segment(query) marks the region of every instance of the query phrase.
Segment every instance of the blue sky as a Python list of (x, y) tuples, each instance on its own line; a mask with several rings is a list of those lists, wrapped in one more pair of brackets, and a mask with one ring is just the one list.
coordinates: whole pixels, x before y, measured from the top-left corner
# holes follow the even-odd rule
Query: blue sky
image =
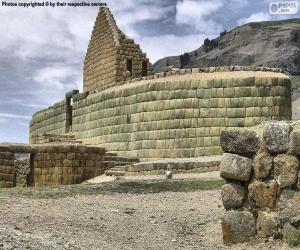
[[(82, 72), (83, 62), (88, 43), (98, 9), (93, 7), (79, 7), (75, 8), (67, 7), (38, 7), (25, 9), (20, 7), (0, 7), (0, 142), (28, 142), (28, 124), (33, 113), (63, 99), (66, 92), (73, 89), (82, 89)], [(138, 43), (153, 63), (157, 60), (166, 56), (182, 54), (200, 47), (206, 37), (213, 38), (218, 36), (221, 31), (228, 30), (249, 22), (294, 18), (300, 18), (299, 14), (291, 16), (271, 16), (268, 12), (268, 7), (271, 0), (131, 0), (107, 0), (106, 2), (114, 15), (119, 28)], [(98, 0), (86, 0), (86, 2), (101, 2)], [(65, 0), (65, 2), (77, 2), (70, 0)]]

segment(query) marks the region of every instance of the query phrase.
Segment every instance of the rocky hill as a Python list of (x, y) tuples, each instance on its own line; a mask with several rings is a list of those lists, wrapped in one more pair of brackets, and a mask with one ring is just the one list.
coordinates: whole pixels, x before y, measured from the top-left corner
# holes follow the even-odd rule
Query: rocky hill
[(227, 32), (222, 32), (218, 38), (212, 40), (206, 39), (201, 47), (191, 52), (176, 56), (168, 57), (158, 60), (154, 65), (154, 71), (159, 72), (166, 71), (169, 67), (184, 68), (214, 66), (237, 65), (247, 65), (273, 67), (285, 68), (293, 75), (300, 75), (300, 19), (289, 19), (291, 20), (260, 22), (250, 23), (236, 28)]

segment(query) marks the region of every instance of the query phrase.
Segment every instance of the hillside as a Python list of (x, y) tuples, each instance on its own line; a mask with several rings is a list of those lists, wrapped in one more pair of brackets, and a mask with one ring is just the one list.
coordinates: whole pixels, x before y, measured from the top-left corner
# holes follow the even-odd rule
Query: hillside
[(300, 75), (300, 19), (289, 19), (291, 20), (250, 23), (236, 28), (227, 32), (222, 32), (218, 38), (212, 40), (206, 39), (201, 47), (191, 52), (176, 56), (168, 57), (158, 60), (154, 65), (154, 72), (161, 72), (166, 70), (170, 67), (183, 68), (214, 66), (237, 65), (248, 65), (286, 68), (292, 75)]

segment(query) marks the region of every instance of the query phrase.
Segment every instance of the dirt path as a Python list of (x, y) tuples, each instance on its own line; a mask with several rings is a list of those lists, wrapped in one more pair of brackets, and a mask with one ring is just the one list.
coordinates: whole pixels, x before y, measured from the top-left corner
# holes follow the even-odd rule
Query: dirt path
[[(178, 192), (169, 192), (138, 194), (117, 194), (77, 195), (73, 197), (50, 199), (39, 199), (11, 196), (0, 196), (0, 249), (127, 249), (224, 249), (225, 247), (222, 242), (220, 219), (224, 212), (221, 202), (219, 189), (210, 191)], [(286, 247), (277, 242), (264, 243), (246, 244), (239, 245), (227, 249), (282, 249)]]

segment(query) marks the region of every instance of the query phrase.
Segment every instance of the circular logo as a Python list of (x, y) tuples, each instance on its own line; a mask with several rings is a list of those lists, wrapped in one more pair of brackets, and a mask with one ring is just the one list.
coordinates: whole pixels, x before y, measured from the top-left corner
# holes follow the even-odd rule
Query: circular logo
[(273, 3), (271, 6), (271, 10), (274, 14), (275, 13), (278, 11), (278, 7), (276, 3)]

